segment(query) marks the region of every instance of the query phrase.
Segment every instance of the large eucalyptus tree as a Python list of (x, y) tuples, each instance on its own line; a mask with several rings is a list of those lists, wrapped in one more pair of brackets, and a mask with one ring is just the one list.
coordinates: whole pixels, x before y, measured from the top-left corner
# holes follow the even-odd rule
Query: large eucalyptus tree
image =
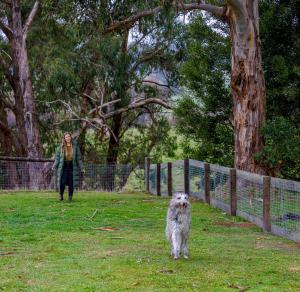
[[(261, 129), (265, 122), (266, 111), (265, 98), (265, 84), (261, 56), (261, 43), (259, 33), (259, 23), (258, 0), (237, 0), (215, 1), (191, 3), (180, 1), (163, 1), (165, 6), (182, 11), (203, 10), (211, 13), (216, 17), (223, 19), (229, 25), (232, 46), (231, 49), (231, 85), (233, 101), (234, 130), (235, 152), (235, 167), (252, 172), (265, 173), (265, 169), (255, 161), (255, 154), (261, 150), (263, 146), (263, 140), (261, 134)], [(131, 24), (137, 21), (141, 18), (161, 12), (165, 8), (162, 6), (152, 7), (146, 10), (138, 12), (125, 19), (113, 23), (105, 30), (110, 30)]]
[(13, 135), (12, 143), (15, 149), (17, 155), (30, 157), (34, 158), (42, 156), (42, 148), (37, 119), (35, 100), (29, 65), (27, 47), (27, 36), (38, 10), (40, 0), (33, 3), (28, 3), (27, 9), (21, 6), (21, 0), (6, 0), (0, 2), (0, 40), (2, 48), (1, 52), (0, 61), (1, 68), (6, 78), (6, 82), (10, 85), (13, 96), (11, 100), (2, 91), (3, 95), (1, 99), (2, 106), (13, 113), (15, 117), (17, 130), (14, 134), (8, 125), (2, 122), (2, 127), (7, 133), (7, 140)]

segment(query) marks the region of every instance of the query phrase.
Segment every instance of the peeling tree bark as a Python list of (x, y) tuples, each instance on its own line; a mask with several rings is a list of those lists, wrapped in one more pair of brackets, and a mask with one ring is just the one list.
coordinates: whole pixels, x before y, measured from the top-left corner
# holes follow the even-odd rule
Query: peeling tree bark
[(258, 0), (255, 1), (251, 0), (244, 1), (238, 0), (228, 0), (227, 3), (226, 17), (230, 28), (232, 42), (231, 59), (232, 64), (231, 77), (231, 83), (233, 100), (235, 155), (235, 167), (239, 169), (263, 174), (267, 171), (255, 162), (255, 154), (261, 150), (263, 146), (263, 140), (260, 131), (265, 122), (266, 109), (265, 100), (265, 84), (261, 58), (261, 44), (259, 36)]
[[(38, 158), (42, 156), (42, 148), (36, 113), (35, 101), (31, 78), (26, 43), (27, 35), (31, 25), (38, 10), (39, 1), (36, 1), (23, 26), (21, 11), (21, 0), (11, 0), (7, 5), (7, 10), (10, 15), (7, 17), (8, 21), (8, 24), (3, 23), (0, 19), (1, 24), (0, 27), (7, 37), (9, 44), (11, 58), (12, 56), (11, 64), (6, 64), (4, 60), (2, 60), (1, 64), (6, 73), (5, 75), (13, 90), (15, 101), (15, 111), (18, 139), (26, 152), (21, 156), (26, 156), (32, 158)], [(40, 181), (41, 172), (40, 167), (37, 163), (28, 163), (29, 185), (30, 188), (37, 188)]]
[(20, 1), (14, 0), (11, 3), (11, 10), (12, 14), (11, 25), (13, 35), (10, 41), (13, 60), (14, 76), (13, 76), (15, 87), (15, 96), (19, 106), (23, 106), (23, 121), (25, 129), (27, 142), (27, 156), (31, 158), (37, 158), (42, 156), (42, 149), (36, 114), (34, 94), (33, 91), (31, 77), (29, 67), (26, 40), (28, 30), (36, 13), (38, 6), (38, 0), (35, 4), (24, 26), (22, 24)]

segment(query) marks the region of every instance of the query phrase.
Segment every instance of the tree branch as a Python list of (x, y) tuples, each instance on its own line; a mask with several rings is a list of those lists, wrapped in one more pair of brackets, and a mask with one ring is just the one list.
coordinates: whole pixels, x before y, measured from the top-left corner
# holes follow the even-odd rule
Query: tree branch
[(9, 135), (11, 134), (11, 130), (1, 121), (0, 122), (0, 129), (4, 134)]
[(1, 89), (0, 90), (0, 104), (2, 103), (3, 106), (8, 108), (12, 110), (16, 109), (15, 108), (15, 107), (11, 101), (7, 98)]
[[(104, 29), (104, 33), (108, 33), (122, 29), (125, 27), (132, 27), (136, 21), (148, 16), (152, 16), (158, 13), (165, 8), (162, 7), (164, 6), (160, 6), (140, 12), (139, 12), (123, 20), (114, 22), (109, 26)], [(198, 3), (189, 3), (191, 4), (178, 3), (178, 1), (173, 1), (173, 7), (180, 11), (181, 11), (204, 10), (208, 12), (210, 12), (216, 15), (217, 16), (223, 16), (225, 12), (225, 8), (221, 6), (217, 6), (209, 4), (202, 3), (201, 1)]]
[(145, 79), (145, 80), (142, 81), (142, 83), (149, 83), (154, 84), (160, 87), (167, 87), (170, 91), (174, 92), (173, 91), (170, 85), (168, 84), (163, 84), (150, 80)]
[(13, 88), (15, 88), (15, 83), (14, 85), (13, 77), (10, 72), (9, 68), (9, 64), (0, 56), (0, 66), (2, 66), (4, 73), (5, 76), (8, 81), (12, 87)]
[(165, 48), (156, 48), (152, 51), (150, 51), (146, 52), (139, 57), (136, 62), (133, 66), (131, 70), (131, 72), (134, 72), (140, 64), (141, 64), (152, 59), (153, 58)]
[(147, 34), (145, 34), (139, 39), (135, 42), (133, 44), (133, 42), (129, 45), (128, 50), (128, 51), (134, 49), (136, 47), (147, 37), (157, 29), (157, 27), (153, 27)]
[(39, 1), (36, 1), (27, 19), (23, 29), (23, 40), (26, 40), (28, 31), (35, 17), (38, 10), (39, 5)]
[(113, 31), (119, 30), (121, 28), (128, 27), (132, 26), (135, 22), (144, 17), (154, 15), (160, 11), (161, 9), (162, 11), (162, 7), (158, 6), (158, 7), (140, 12), (134, 15), (133, 15), (126, 19), (121, 21), (117, 21), (113, 22), (113, 24), (108, 27), (104, 29), (104, 33), (109, 33)]
[(114, 100), (103, 104), (95, 108), (90, 111), (89, 111), (88, 115), (90, 115), (94, 114), (94, 113), (102, 110), (102, 108), (107, 107), (110, 105), (111, 105), (120, 101), (122, 100), (120, 99), (116, 99), (118, 100)]
[(168, 109), (171, 109), (171, 107), (164, 101), (158, 98), (147, 98), (149, 99), (140, 100), (131, 104), (127, 107), (124, 107), (112, 112), (105, 114), (104, 117), (106, 119), (110, 118), (114, 116), (133, 109), (140, 108), (147, 104), (157, 104), (162, 106)]
[(0, 28), (9, 40), (11, 40), (13, 36), (13, 32), (12, 29), (1, 20), (0, 21)]
[(180, 10), (185, 11), (199, 10), (203, 10), (211, 13), (215, 15), (220, 17), (224, 16), (226, 8), (222, 6), (219, 6), (203, 3), (202, 4), (200, 0), (200, 3), (181, 4), (177, 4), (177, 8)]
[(2, 2), (7, 5), (10, 6), (11, 6), (11, 1), (9, 0), (1, 0), (0, 2)]

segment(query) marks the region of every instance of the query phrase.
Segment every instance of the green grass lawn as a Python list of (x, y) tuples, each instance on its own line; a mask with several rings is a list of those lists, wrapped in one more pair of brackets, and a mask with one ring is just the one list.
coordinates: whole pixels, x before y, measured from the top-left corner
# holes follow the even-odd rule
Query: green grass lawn
[[(192, 229), (189, 243), (190, 249), (190, 260), (181, 259), (176, 261), (169, 257), (169, 246), (165, 239), (165, 215), (169, 199), (140, 194), (107, 194), (91, 192), (75, 193), (73, 203), (59, 202), (56, 194), (51, 192), (1, 192), (0, 197), (0, 291), (181, 291), (300, 291), (300, 245), (272, 235), (262, 233), (260, 229), (237, 218), (230, 217), (211, 207), (196, 201), (192, 201)], [(99, 230), (99, 228), (109, 228), (113, 230)]]

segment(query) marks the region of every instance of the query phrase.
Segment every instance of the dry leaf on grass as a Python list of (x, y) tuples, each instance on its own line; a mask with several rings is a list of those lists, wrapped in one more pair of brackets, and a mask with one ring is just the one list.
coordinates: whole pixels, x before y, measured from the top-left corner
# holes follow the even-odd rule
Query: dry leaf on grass
[(173, 274), (174, 272), (175, 271), (170, 269), (164, 268), (158, 271), (161, 273), (168, 274)]
[(16, 252), (3, 252), (1, 253), (0, 251), (0, 256), (5, 256), (9, 255), (16, 254)]
[(232, 284), (228, 286), (230, 288), (239, 289), (240, 292), (243, 292), (248, 290), (249, 289), (251, 288), (249, 287), (242, 287), (238, 285), (234, 284)]
[(289, 270), (291, 272), (296, 272), (300, 273), (300, 267), (289, 267), (288, 271)]
[(108, 227), (101, 227), (97, 228), (93, 228), (96, 230), (107, 231), (113, 231), (118, 230), (118, 228)]

